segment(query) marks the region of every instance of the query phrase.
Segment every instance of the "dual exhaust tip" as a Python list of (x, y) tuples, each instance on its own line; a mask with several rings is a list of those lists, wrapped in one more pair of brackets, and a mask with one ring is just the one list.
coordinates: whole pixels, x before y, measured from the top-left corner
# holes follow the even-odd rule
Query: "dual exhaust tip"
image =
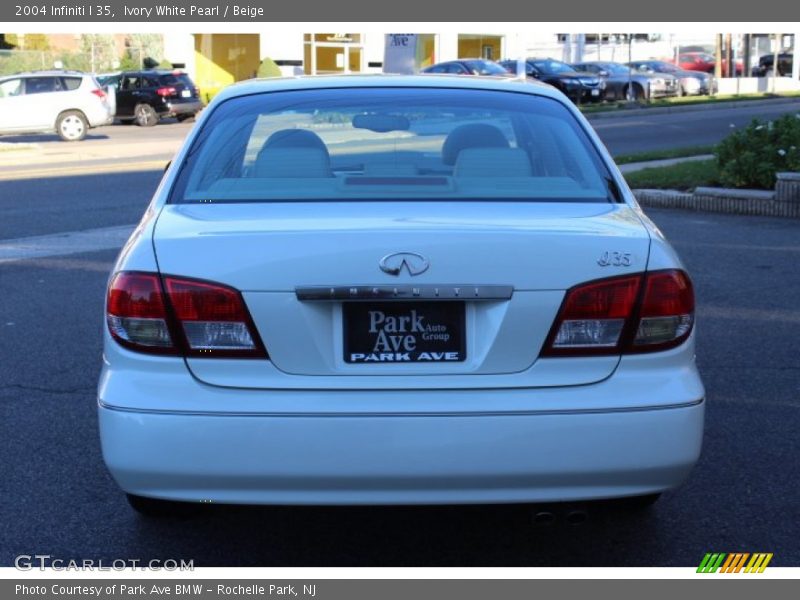
[(533, 525), (541, 527), (553, 526), (560, 522), (564, 522), (571, 526), (579, 526), (587, 523), (589, 519), (589, 515), (587, 511), (583, 509), (571, 509), (560, 511), (542, 509), (534, 511), (532, 517)]

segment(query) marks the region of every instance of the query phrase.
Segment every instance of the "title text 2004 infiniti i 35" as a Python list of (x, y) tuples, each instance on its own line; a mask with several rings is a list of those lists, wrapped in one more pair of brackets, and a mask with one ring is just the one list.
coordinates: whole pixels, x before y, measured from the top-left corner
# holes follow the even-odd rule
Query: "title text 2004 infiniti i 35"
[(615, 165), (585, 120), (562, 94), (547, 86), (516, 81), (422, 75), (307, 78), (246, 82), (224, 90), (206, 111), (169, 168), (144, 217), (120, 255), (108, 284), (103, 368), (99, 384), (99, 418), (104, 461), (136, 509), (155, 512), (167, 500), (226, 503), (289, 504), (509, 503), (630, 497), (647, 501), (682, 482), (700, 456), (705, 392), (694, 363), (693, 286), (672, 248), (638, 207)]

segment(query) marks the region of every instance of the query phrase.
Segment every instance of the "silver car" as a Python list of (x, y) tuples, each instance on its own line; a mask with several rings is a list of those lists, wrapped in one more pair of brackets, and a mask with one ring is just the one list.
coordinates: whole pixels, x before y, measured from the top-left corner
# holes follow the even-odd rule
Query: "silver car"
[(80, 72), (56, 70), (23, 73), (0, 77), (0, 135), (6, 135), (56, 132), (64, 141), (79, 141), (85, 138), (89, 129), (112, 123), (114, 114), (114, 107), (107, 91), (101, 88), (94, 76)]
[(676, 77), (667, 73), (649, 73), (639, 72), (619, 63), (611, 62), (594, 61), (578, 63), (572, 65), (575, 69), (596, 74), (604, 80), (606, 85), (606, 100), (648, 100), (660, 98), (677, 96), (680, 92), (680, 83)]

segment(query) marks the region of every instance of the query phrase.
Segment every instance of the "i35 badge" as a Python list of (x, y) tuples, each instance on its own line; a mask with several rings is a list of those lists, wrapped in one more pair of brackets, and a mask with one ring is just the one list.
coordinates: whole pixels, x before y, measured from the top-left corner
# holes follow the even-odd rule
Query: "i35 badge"
[(388, 274), (396, 276), (400, 275), (404, 266), (410, 276), (416, 276), (426, 271), (429, 267), (429, 262), (425, 257), (419, 254), (411, 252), (398, 252), (384, 256), (380, 261), (379, 264), (381, 270)]

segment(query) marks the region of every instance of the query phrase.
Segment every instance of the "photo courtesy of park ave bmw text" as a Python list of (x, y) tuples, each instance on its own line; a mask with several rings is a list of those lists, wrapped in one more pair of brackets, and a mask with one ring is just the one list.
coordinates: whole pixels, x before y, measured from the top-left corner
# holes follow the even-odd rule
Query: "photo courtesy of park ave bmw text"
[(767, 0), (759, 6), (644, 5), (633, 0), (555, 5), (408, 3), (386, 5), (362, 0), (296, 5), (261, 2), (119, 0), (16, 2), (0, 7), (0, 488), (0, 597), (73, 599), (183, 596), (217, 598), (479, 597), (553, 592), (585, 596), (601, 586), (651, 586), (628, 594), (679, 594), (696, 581), (715, 581), (726, 593), (800, 577), (800, 473), (795, 430), (800, 419), (800, 264), (800, 8)]

